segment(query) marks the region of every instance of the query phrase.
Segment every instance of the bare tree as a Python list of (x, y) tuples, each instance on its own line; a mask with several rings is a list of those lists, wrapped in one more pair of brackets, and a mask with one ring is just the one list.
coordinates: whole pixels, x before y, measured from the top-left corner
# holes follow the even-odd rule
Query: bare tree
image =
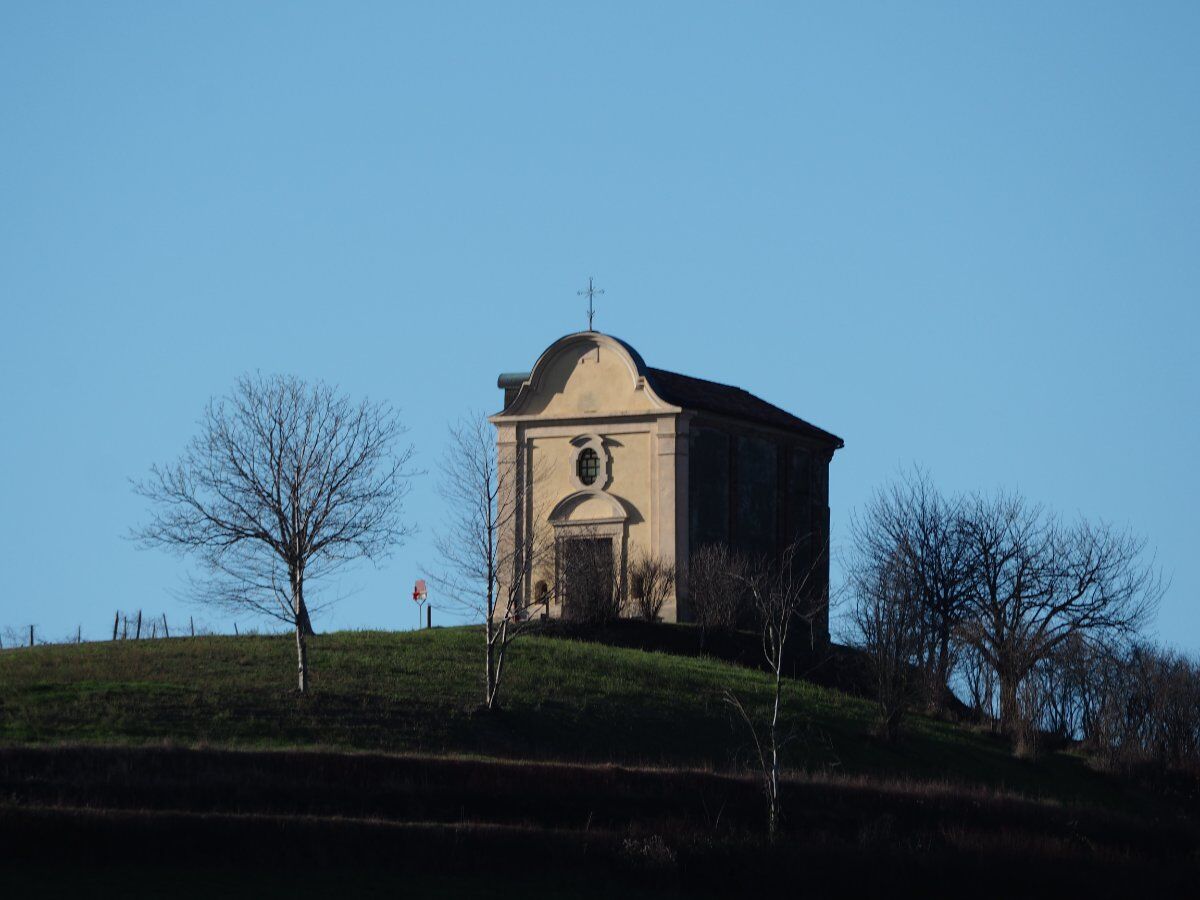
[(710, 632), (735, 629), (744, 618), (744, 583), (733, 574), (742, 567), (732, 557), (727, 546), (723, 544), (706, 544), (690, 555), (688, 567), (687, 594), (687, 608), (701, 631), (701, 647)]
[(1144, 542), (1104, 526), (1081, 522), (1069, 528), (1041, 509), (1012, 494), (989, 498), (975, 497), (963, 510), (960, 519), (972, 573), (967, 612), (959, 632), (995, 672), (999, 690), (1000, 726), (1011, 734), (1019, 723), (1019, 688), (1037, 664), (1046, 659), (1074, 635), (1128, 634), (1136, 630), (1152, 613), (1162, 592), (1162, 581), (1153, 568), (1140, 562)]
[(792, 543), (776, 558), (747, 563), (743, 558), (732, 557), (731, 576), (743, 584), (751, 601), (760, 632), (763, 655), (773, 678), (772, 706), (770, 716), (762, 734), (742, 702), (731, 692), (726, 692), (726, 699), (742, 718), (752, 735), (764, 792), (768, 802), (768, 834), (772, 842), (776, 838), (782, 813), (781, 786), (781, 755), (789, 739), (783, 732), (782, 709), (783, 678), (789, 640), (797, 624), (810, 623), (824, 609), (828, 600), (817, 573), (828, 549), (823, 546), (815, 551), (804, 545), (807, 538)]
[(881, 735), (892, 742), (898, 735), (902, 718), (920, 693), (918, 666), (925, 631), (922, 607), (918, 591), (914, 586), (907, 555), (901, 552), (888, 560), (867, 560), (862, 568), (850, 572), (854, 602), (851, 617), (857, 643), (867, 659), (874, 678), (876, 698), (880, 709)]
[[(513, 642), (533, 620), (535, 611), (522, 603), (527, 581), (553, 561), (553, 535), (532, 498), (533, 479), (524, 471), (525, 457), (519, 449), (501, 457), (493, 429), (483, 415), (472, 415), (449, 427), (449, 442), (441, 464), (440, 494), (446, 503), (447, 518), (435, 541), (443, 572), (430, 574), (451, 604), (483, 618), (484, 642), (484, 707), (490, 710), (497, 708), (508, 651)], [(548, 608), (554, 594), (546, 579), (546, 589), (535, 593), (536, 604)]]
[(959, 682), (964, 688), (968, 701), (975, 716), (982, 723), (995, 723), (995, 702), (996, 688), (994, 671), (981, 654), (967, 643), (960, 648), (959, 657)]
[(1151, 774), (1173, 771), (1186, 772), (1194, 777), (1200, 773), (1200, 660), (1144, 644), (1135, 643), (1118, 653), (1110, 654), (1105, 662), (1102, 692), (1088, 745), (1106, 766), (1126, 771), (1138, 770)]
[(636, 557), (629, 567), (630, 592), (636, 613), (645, 621), (654, 622), (658, 620), (662, 609), (675, 586), (674, 565), (660, 557), (643, 553)]
[(1122, 667), (1124, 641), (1113, 641), (1110, 635), (1090, 635), (1076, 632), (1061, 643), (1057, 649), (1033, 668), (1028, 679), (1036, 684), (1029, 696), (1041, 700), (1036, 711), (1040, 730), (1061, 741), (1078, 739), (1090, 745), (1095, 737), (1097, 719), (1105, 697), (1109, 693), (1114, 673)]
[(856, 567), (864, 572), (903, 569), (894, 573), (893, 580), (901, 578), (919, 605), (925, 626), (921, 629), (920, 664), (925, 671), (927, 700), (935, 708), (945, 708), (955, 655), (955, 634), (967, 605), (971, 572), (968, 547), (960, 528), (959, 501), (943, 498), (924, 471), (916, 468), (874, 494), (861, 513), (854, 516), (851, 527)]
[(149, 477), (134, 488), (155, 506), (152, 520), (132, 533), (145, 546), (159, 546), (199, 557), (209, 576), (197, 584), (196, 600), (234, 610), (245, 610), (284, 622), (295, 631), (299, 692), (308, 692), (307, 641), (314, 607), (305, 594), (306, 585), (358, 558), (381, 559), (410, 532), (399, 520), (410, 477), (411, 447), (395, 451), (396, 440), (405, 432), (395, 412), (386, 403), (354, 402), (322, 383), (307, 383), (293, 376), (242, 376), (229, 396), (210, 401), (200, 422), (200, 431), (175, 463), (153, 467)]

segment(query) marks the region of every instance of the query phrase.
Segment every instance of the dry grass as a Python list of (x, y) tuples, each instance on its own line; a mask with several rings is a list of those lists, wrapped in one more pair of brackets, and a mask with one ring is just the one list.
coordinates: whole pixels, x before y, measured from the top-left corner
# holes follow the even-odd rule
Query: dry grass
[[(853, 894), (920, 885), (924, 896), (956, 896), (970, 883), (972, 896), (1028, 896), (1072, 889), (1093, 896), (1121, 896), (1123, 892), (1177, 890), (1197, 875), (1195, 827), (1181, 822), (1161, 823), (1104, 811), (939, 784), (875, 783), (864, 777), (821, 776), (789, 778), (785, 792), (786, 824), (778, 846), (766, 847), (762, 838), (762, 802), (752, 778), (703, 771), (314, 752), (65, 747), (0, 750), (0, 871), (17, 863), (54, 875), (64, 890), (91, 884), (90, 868), (135, 856), (169, 875), (226, 872), (240, 884), (273, 884), (300, 866), (315, 877), (295, 890), (298, 896), (316, 896), (327, 872), (340, 872), (348, 883), (406, 888), (417, 878), (444, 892), (446, 879), (467, 891), (487, 886), (487, 872), (501, 875), (501, 888), (534, 896), (579, 895), (613, 880), (622, 894), (652, 889), (657, 895), (716, 896), (789, 884)], [(72, 866), (60, 867), (67, 846)]]

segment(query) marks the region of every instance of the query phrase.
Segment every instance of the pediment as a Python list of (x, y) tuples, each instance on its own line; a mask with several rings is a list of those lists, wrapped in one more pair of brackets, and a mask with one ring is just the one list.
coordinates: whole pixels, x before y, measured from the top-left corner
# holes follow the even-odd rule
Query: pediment
[(610, 336), (595, 332), (582, 332), (562, 338), (544, 352), (514, 400), (501, 416), (569, 418), (669, 411), (677, 409), (659, 398), (648, 384), (641, 359), (631, 348)]

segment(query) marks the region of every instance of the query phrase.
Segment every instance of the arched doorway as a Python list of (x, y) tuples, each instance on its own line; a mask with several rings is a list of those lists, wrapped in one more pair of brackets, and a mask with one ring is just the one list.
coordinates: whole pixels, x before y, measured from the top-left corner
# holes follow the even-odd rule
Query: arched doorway
[(619, 614), (624, 596), (627, 533), (625, 508), (615, 497), (600, 491), (579, 491), (560, 502), (551, 514), (550, 520), (555, 532), (555, 592), (563, 617), (586, 619), (607, 619)]

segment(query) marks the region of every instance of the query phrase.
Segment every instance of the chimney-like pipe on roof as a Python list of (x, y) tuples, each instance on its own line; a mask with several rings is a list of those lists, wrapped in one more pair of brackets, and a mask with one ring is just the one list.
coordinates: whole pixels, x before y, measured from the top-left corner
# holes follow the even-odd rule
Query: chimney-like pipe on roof
[(529, 378), (530, 372), (507, 372), (499, 374), (496, 385), (504, 391), (504, 408), (508, 408), (516, 397), (521, 387)]

